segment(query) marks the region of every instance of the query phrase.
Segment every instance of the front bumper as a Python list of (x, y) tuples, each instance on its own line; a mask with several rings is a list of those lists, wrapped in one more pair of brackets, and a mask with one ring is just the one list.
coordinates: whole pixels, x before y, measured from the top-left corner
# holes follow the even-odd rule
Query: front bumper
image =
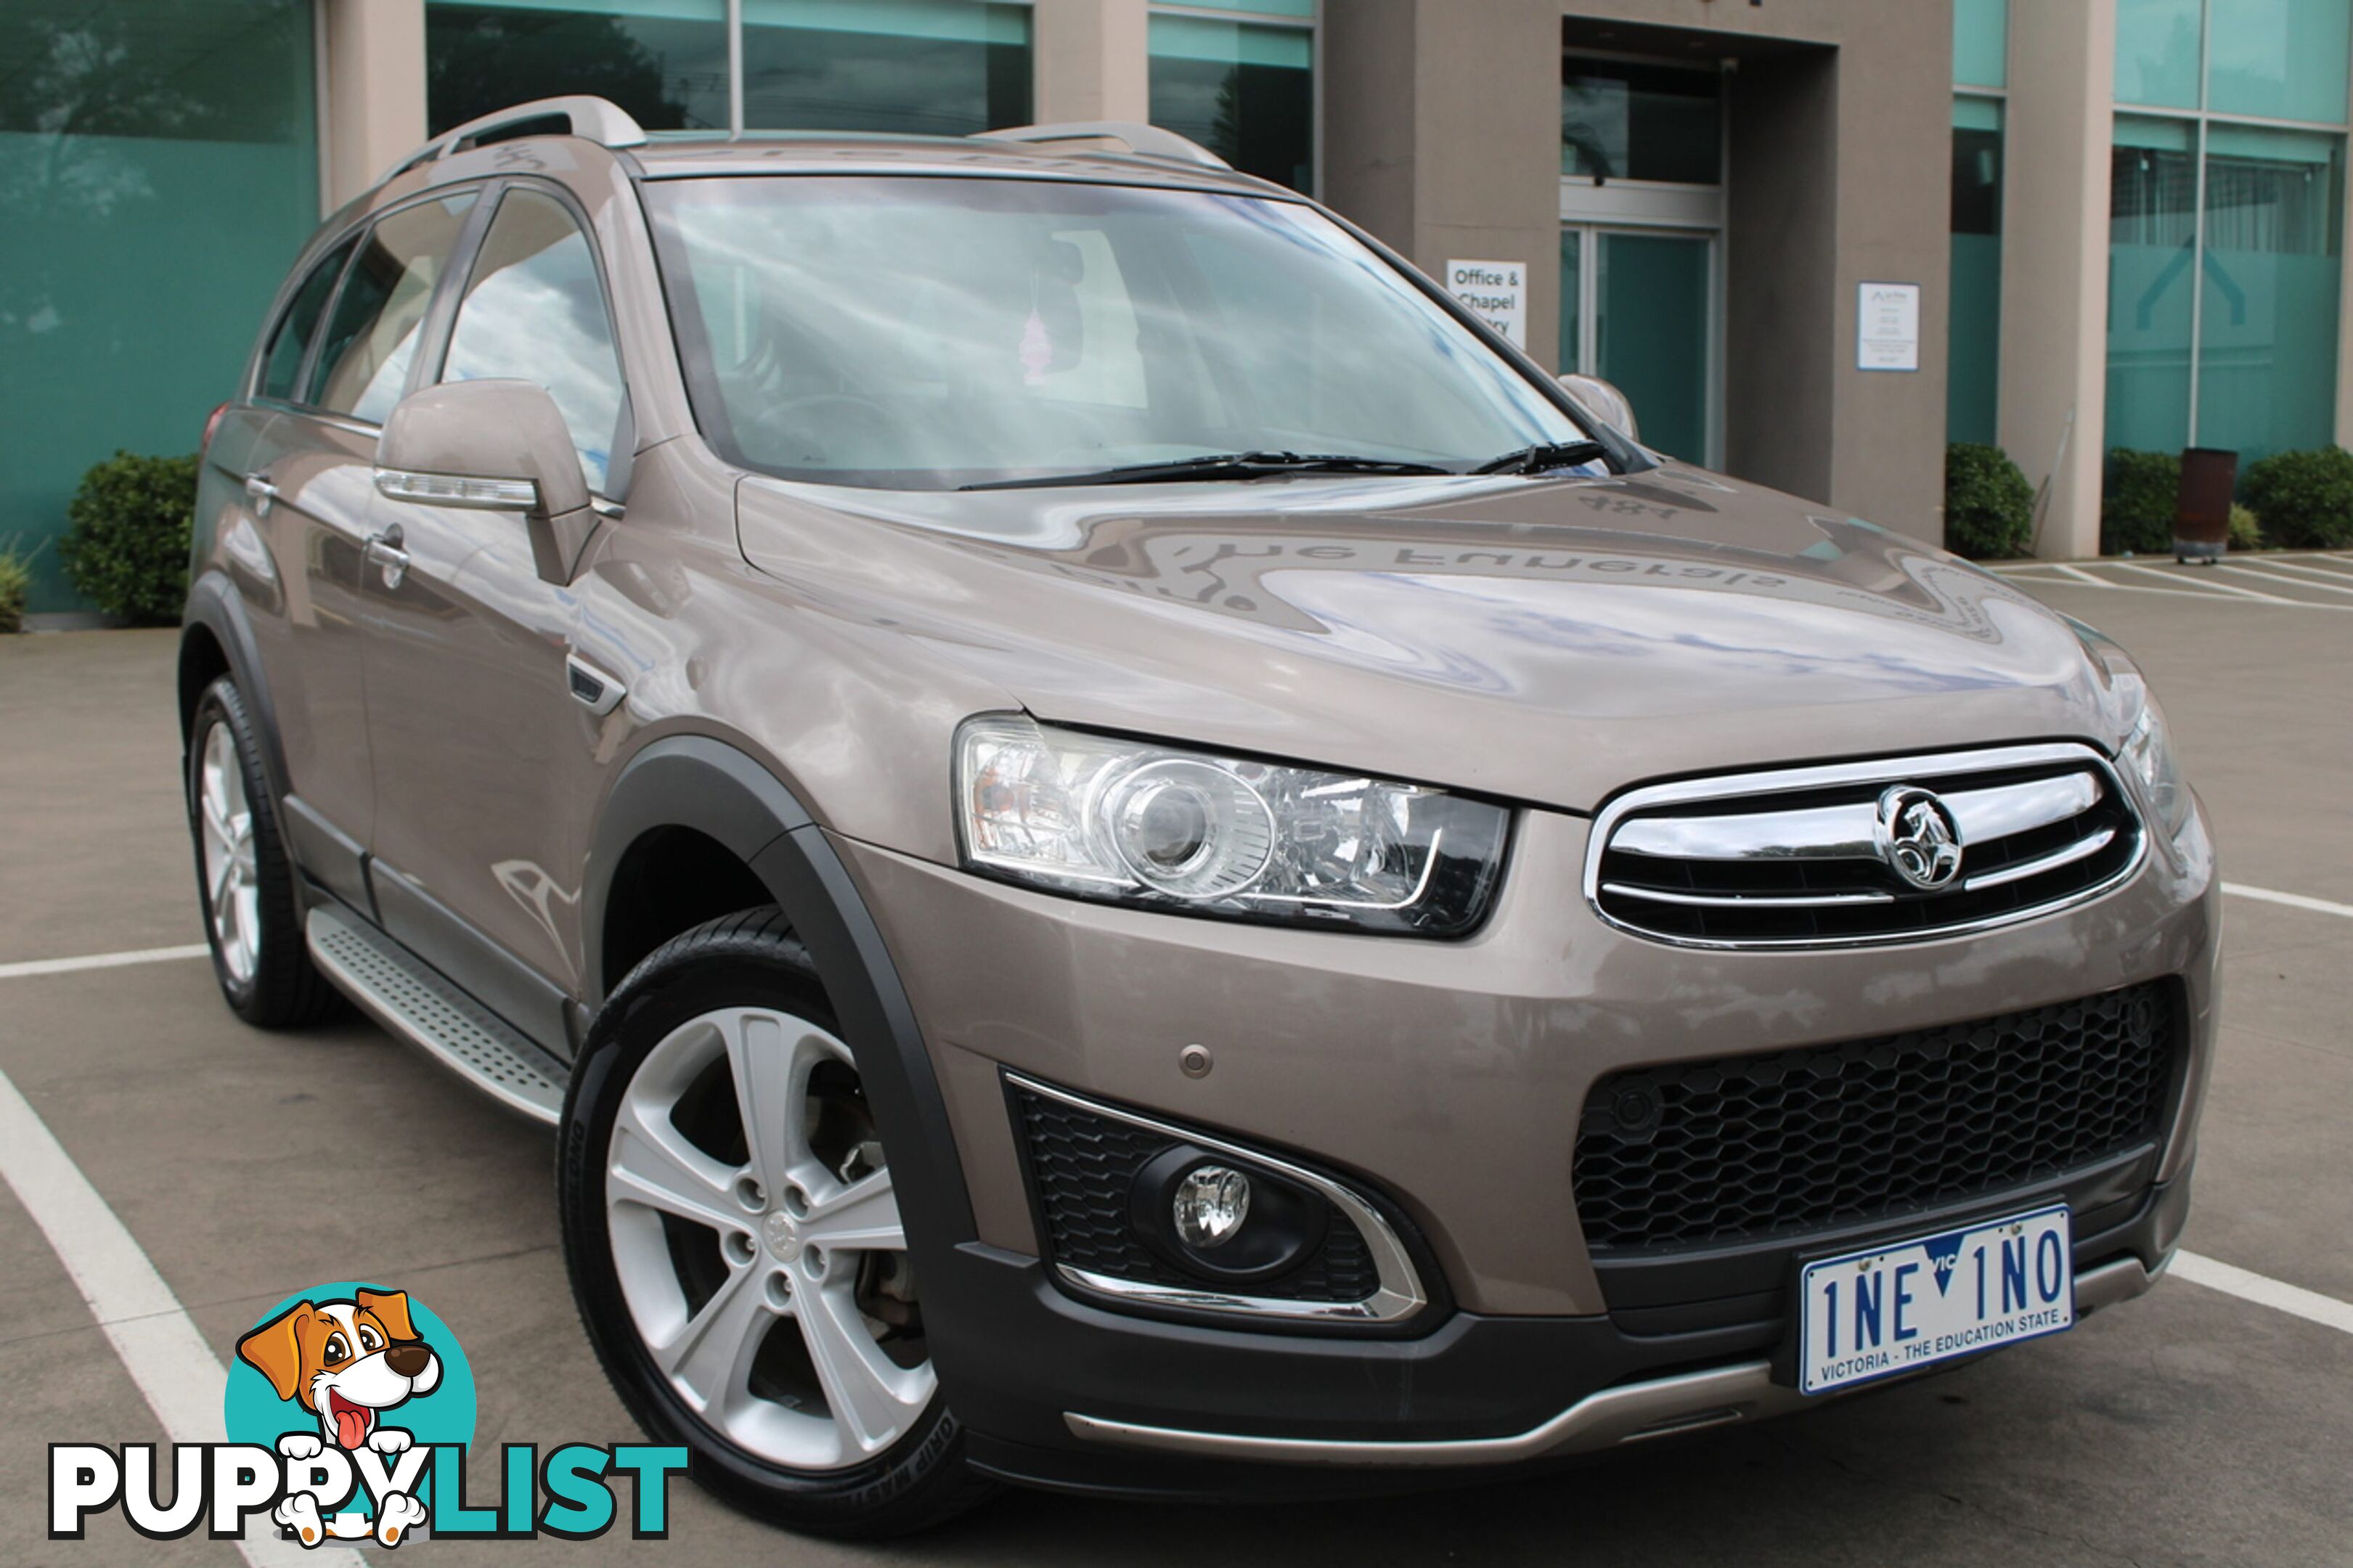
[[(2187, 1173), (2213, 1037), (2218, 897), (2201, 825), (2180, 859), (2153, 852), (2128, 884), (2081, 909), (1968, 938), (1874, 950), (1725, 953), (1677, 949), (1610, 930), (1579, 892), (1586, 822), (1532, 811), (1516, 826), (1514, 862), (1487, 926), (1459, 943), (1384, 939), (1185, 919), (1052, 899), (848, 840), (834, 840), (898, 969), (944, 1100), (971, 1206), (972, 1237), (925, 1265), (934, 1360), (981, 1467), (1058, 1486), (1208, 1494), (1300, 1489), (1303, 1464), (1326, 1487), (1365, 1467), (1503, 1465), (1768, 1413), (1799, 1400), (1767, 1374), (1782, 1331), (1776, 1300), (1696, 1315), (1633, 1311), (1585, 1251), (1569, 1183), (1577, 1118), (1593, 1082), (1626, 1067), (1776, 1050), (2044, 1006), (2143, 981), (2179, 977), (2188, 1056), (2161, 1149), (2079, 1193), (2080, 1175), (1893, 1220), (1875, 1233), (1897, 1237), (2066, 1195), (2080, 1215), (2075, 1260), (2085, 1305), (2137, 1293), (2168, 1257), (2188, 1199)], [(1154, 1321), (1067, 1294), (1045, 1269), (1003, 1085), (1005, 1069), (1272, 1151), (1294, 1151), (1395, 1204), (1428, 1248), (1441, 1304), (1388, 1338)], [(1198, 1043), (1213, 1055), (1207, 1078), (1183, 1073), (1178, 1052)]]

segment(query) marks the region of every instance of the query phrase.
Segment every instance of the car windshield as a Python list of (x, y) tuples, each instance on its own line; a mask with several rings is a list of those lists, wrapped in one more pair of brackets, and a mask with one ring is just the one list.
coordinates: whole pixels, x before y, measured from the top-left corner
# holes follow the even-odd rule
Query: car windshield
[(695, 178), (649, 182), (646, 190), (697, 417), (707, 437), (730, 460), (785, 478), (923, 489), (1055, 477), (1229, 452), (1339, 456), (1464, 469), (1516, 447), (1581, 441), (1586, 434), (1559, 404), (1396, 269), (1315, 209), (1294, 202), (1208, 192), (1001, 178), (818, 176)]

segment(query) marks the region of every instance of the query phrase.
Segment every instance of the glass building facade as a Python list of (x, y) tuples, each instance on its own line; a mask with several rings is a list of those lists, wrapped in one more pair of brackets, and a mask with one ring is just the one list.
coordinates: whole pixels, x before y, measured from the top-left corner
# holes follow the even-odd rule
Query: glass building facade
[(71, 606), (53, 541), (82, 472), (120, 447), (144, 454), (194, 451), (208, 410), (229, 394), (287, 265), (319, 220), (311, 0), (11, 0), (0, 9), (0, 546), (32, 553), (35, 611)]
[(2106, 447), (2171, 451), (2197, 445), (2236, 449), (2242, 466), (2273, 451), (2327, 446), (2335, 437), (2343, 237), (2344, 165), (2352, 0), (2119, 0), (2111, 175)]
[[(585, 91), (611, 99), (649, 130), (829, 130), (959, 135), (1029, 121), (1033, 62), (1029, 6), (981, 0), (742, 0), (740, 35), (731, 35), (726, 0), (504, 0), (461, 4), (431, 0), (427, 9), (428, 126), (436, 132), (521, 100)], [(741, 63), (741, 121), (734, 120), (733, 75)]]
[(1955, 98), (1953, 110), (1947, 369), (1947, 439), (1953, 442), (1996, 443), (2000, 331), (2005, 90), (2007, 87), (2008, 0), (1956, 0), (1954, 17)]
[(1155, 10), (1149, 19), (1150, 120), (1206, 146), (1239, 169), (1304, 192), (1314, 189), (1314, 0), (1253, 0), (1249, 4), (1194, 5), (1180, 12)]

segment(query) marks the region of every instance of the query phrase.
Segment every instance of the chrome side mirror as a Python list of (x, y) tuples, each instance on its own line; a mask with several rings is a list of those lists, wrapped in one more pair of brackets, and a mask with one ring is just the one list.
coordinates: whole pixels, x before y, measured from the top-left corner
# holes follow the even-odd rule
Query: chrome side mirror
[(1583, 408), (1631, 440), (1640, 440), (1637, 421), (1630, 401), (1613, 384), (1599, 377), (1569, 372), (1557, 376), (1559, 383)]
[(577, 455), (560, 412), (543, 387), (522, 380), (488, 379), (446, 383), (423, 388), (400, 401), (386, 419), (376, 449), (375, 483), (380, 493), (394, 500), (429, 505), (511, 511), (524, 516), (538, 575), (551, 584), (567, 584), (596, 522)]

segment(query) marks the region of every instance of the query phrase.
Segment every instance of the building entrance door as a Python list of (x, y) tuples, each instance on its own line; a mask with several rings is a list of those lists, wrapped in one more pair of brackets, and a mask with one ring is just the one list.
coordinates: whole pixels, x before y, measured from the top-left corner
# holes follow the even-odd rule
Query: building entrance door
[(1559, 217), (1562, 225), (1559, 370), (1598, 375), (1620, 387), (1632, 405), (1645, 445), (1703, 467), (1722, 465), (1721, 330), (1726, 157), (1723, 75), (1716, 67), (1577, 52), (1563, 54)]
[(1562, 321), (1559, 368), (1599, 376), (1616, 384), (1631, 402), (1644, 444), (1704, 467), (1715, 465), (1716, 260), (1720, 237), (1708, 231), (1609, 227), (1596, 224), (1565, 224), (1561, 238)]

